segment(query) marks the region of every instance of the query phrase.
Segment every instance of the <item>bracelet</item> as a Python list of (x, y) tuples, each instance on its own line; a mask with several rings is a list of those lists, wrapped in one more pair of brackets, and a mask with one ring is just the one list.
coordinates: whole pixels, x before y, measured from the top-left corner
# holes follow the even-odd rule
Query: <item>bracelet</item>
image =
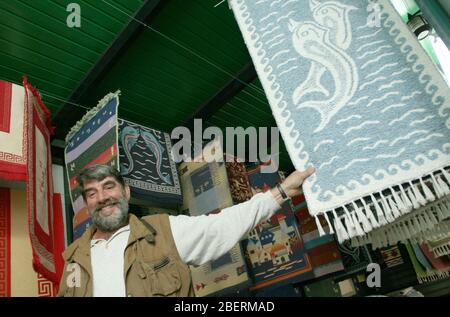
[(283, 199), (289, 199), (289, 198), (286, 193), (283, 189), (281, 185), (279, 184), (275, 185), (277, 186), (277, 188), (279, 191)]

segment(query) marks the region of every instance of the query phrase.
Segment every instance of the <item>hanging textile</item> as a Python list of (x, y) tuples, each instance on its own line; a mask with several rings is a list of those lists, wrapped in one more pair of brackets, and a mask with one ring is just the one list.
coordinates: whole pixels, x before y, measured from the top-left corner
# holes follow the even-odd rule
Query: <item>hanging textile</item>
[(11, 265), (10, 261), (11, 251), (11, 212), (10, 193), (10, 189), (6, 188), (0, 188), (0, 255), (0, 297), (7, 297), (11, 296), (11, 284), (10, 280), (11, 276)]
[[(339, 249), (333, 235), (329, 234), (320, 236), (318, 229), (313, 217), (309, 213), (303, 193), (292, 199), (293, 210), (298, 221), (301, 237), (304, 243), (304, 247), (311, 261), (315, 278), (339, 271), (344, 270), (344, 267)], [(323, 217), (319, 217), (323, 227), (326, 227), (326, 222)]]
[[(29, 218), (29, 230), (33, 255), (33, 266), (34, 270), (55, 283), (59, 281), (58, 272), (54, 253), (56, 245), (54, 227), (54, 204), (51, 154), (50, 149), (50, 135), (52, 131), (50, 124), (50, 113), (42, 101), (39, 92), (28, 82), (25, 76), (23, 80), (23, 85), (25, 89), (25, 107), (28, 111), (27, 116), (28, 157), (27, 158), (28, 169), (27, 176), (27, 206)], [(62, 244), (65, 240), (62, 236)]]
[[(20, 189), (0, 188), (0, 297), (33, 297), (56, 296), (58, 290), (59, 280), (59, 276), (57, 282), (47, 279), (44, 275), (37, 273), (33, 270), (33, 251), (30, 242), (29, 219), (27, 207), (26, 190)], [(54, 207), (55, 213), (55, 245), (54, 250), (55, 262), (60, 261), (56, 258), (59, 257), (62, 262), (61, 250), (58, 251), (58, 215), (57, 211), (58, 207), (57, 199), (56, 198)], [(56, 263), (57, 270), (62, 271), (63, 268)]]
[(166, 204), (177, 204), (182, 202), (181, 189), (176, 164), (172, 159), (171, 150), (171, 140), (169, 134), (142, 126), (119, 118), (119, 151), (120, 171), (125, 181), (130, 187), (132, 197), (141, 200), (153, 202), (158, 202)]
[[(450, 255), (450, 233), (447, 233), (446, 234), (435, 236), (434, 239), (430, 239), (426, 242), (430, 251), (432, 251), (436, 258), (437, 257), (448, 255)], [(446, 226), (445, 231), (450, 232), (450, 221), (444, 221), (442, 224)]]
[[(184, 213), (188, 213), (192, 216), (206, 215), (219, 212), (223, 209), (232, 206), (233, 202), (228, 182), (227, 173), (224, 162), (214, 162), (210, 163), (202, 162), (182, 162), (179, 167), (179, 172), (183, 193), (183, 207)], [(199, 297), (208, 296), (215, 296), (233, 293), (241, 289), (247, 288), (250, 282), (243, 253), (240, 245), (238, 242), (231, 250), (218, 259), (197, 267), (190, 266), (195, 295)], [(218, 151), (222, 152), (220, 148), (220, 143), (213, 142), (205, 147), (204, 151)]]
[(422, 245), (417, 245), (420, 250), (424, 255), (429, 262), (431, 266), (432, 276), (431, 280), (435, 280), (450, 277), (450, 258), (447, 256), (436, 257), (431, 251), (426, 244), (420, 244)]
[(309, 284), (305, 286), (304, 287), (305, 296), (308, 297), (341, 297), (342, 295), (341, 294), (339, 285), (335, 283), (335, 281), (331, 278), (323, 280), (322, 280), (312, 283)]
[(14, 182), (25, 182), (27, 173), (27, 149), (28, 145), (27, 130), (27, 112), (24, 101), (25, 91), (23, 87), (12, 83), (0, 80), (0, 180), (4, 186)]
[(436, 281), (442, 279), (448, 278), (450, 275), (450, 260), (445, 257), (434, 257), (434, 256), (427, 247), (426, 245), (410, 244), (406, 244), (407, 249), (419, 282), (424, 283)]
[(398, 247), (396, 246), (386, 248), (382, 248), (380, 251), (382, 258), (388, 269), (389, 268), (390, 268), (403, 264), (404, 262), (402, 255)]
[[(448, 210), (450, 151), (449, 141), (450, 135), (450, 93), (446, 83), (416, 39), (388, 0), (370, 1), (292, 1), (282, 2), (239, 0), (229, 0), (290, 156), (296, 169), (302, 170), (313, 164), (317, 171), (305, 181), (303, 187), (312, 216), (325, 215), (333, 219), (333, 229), (340, 242), (356, 236), (360, 237), (378, 227), (400, 223), (409, 226), (401, 217), (406, 214), (423, 215), (430, 211), (431, 202), (443, 203)], [(436, 195), (423, 183), (429, 179)], [(372, 242), (368, 236), (365, 243)]]
[(89, 212), (84, 202), (81, 191), (76, 181), (76, 177), (83, 169), (96, 164), (103, 164), (118, 168), (118, 143), (117, 145), (118, 135), (117, 111), (119, 104), (119, 90), (118, 92), (109, 94), (99, 101), (98, 105), (87, 112), (83, 118), (73, 127), (66, 137), (65, 159), (69, 189), (74, 215), (73, 223), (74, 231), (73, 240), (79, 238), (86, 229), (92, 222)]
[[(311, 262), (304, 248), (303, 242), (299, 233), (294, 214), (289, 203), (287, 201), (278, 212), (268, 220), (260, 224), (248, 234), (246, 238), (242, 240), (242, 245), (245, 251), (249, 268), (249, 272), (253, 280), (252, 291), (263, 287), (274, 288), (283, 285), (313, 278), (313, 272)], [(277, 183), (281, 183), (281, 178), (278, 172), (270, 173), (261, 173), (261, 165), (247, 170), (249, 182), (253, 193), (265, 192), (276, 186)]]
[(362, 271), (367, 269), (367, 267), (372, 261), (369, 251), (366, 246), (354, 247), (351, 245), (351, 241), (346, 240), (341, 244), (338, 245), (338, 247), (342, 257), (343, 264), (347, 273), (354, 272)]
[(248, 179), (246, 168), (244, 163), (236, 161), (238, 159), (227, 154), (225, 154), (226, 160), (225, 164), (229, 183), (231, 195), (234, 203), (236, 204), (244, 202), (248, 200), (253, 196), (250, 185)]

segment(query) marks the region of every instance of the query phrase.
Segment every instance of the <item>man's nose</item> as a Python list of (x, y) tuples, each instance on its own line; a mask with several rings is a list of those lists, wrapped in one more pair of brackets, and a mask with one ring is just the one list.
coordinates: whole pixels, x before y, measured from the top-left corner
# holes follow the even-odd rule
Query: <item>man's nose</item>
[(98, 201), (99, 203), (103, 203), (110, 199), (110, 198), (104, 191), (100, 189), (98, 192)]

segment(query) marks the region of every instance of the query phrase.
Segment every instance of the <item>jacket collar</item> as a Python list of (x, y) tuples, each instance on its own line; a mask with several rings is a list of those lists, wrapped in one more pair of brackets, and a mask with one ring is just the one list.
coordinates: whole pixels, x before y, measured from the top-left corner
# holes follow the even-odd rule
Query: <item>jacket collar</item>
[[(79, 252), (83, 255), (89, 256), (90, 252), (91, 240), (97, 228), (94, 224), (91, 224), (80, 238), (73, 242), (62, 254), (65, 261), (69, 261), (73, 258), (74, 254)], [(129, 218), (130, 232), (129, 240), (127, 246), (140, 239), (146, 238), (147, 240), (157, 233), (147, 227), (133, 214), (129, 214)]]

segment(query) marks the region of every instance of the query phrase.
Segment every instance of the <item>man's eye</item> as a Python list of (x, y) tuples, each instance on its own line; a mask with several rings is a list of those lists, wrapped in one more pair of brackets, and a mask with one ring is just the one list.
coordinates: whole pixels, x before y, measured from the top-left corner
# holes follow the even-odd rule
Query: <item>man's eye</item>
[(94, 192), (90, 192), (90, 194), (89, 192), (87, 196), (90, 198), (92, 198), (96, 195), (95, 194)]

